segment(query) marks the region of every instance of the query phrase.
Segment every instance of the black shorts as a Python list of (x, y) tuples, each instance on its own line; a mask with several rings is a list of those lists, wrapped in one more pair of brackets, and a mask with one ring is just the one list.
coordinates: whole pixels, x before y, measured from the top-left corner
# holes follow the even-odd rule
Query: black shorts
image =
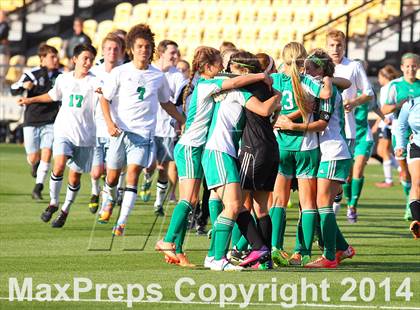
[(420, 160), (420, 146), (419, 146), (414, 143), (410, 143), (408, 147), (408, 152), (407, 162), (409, 163), (416, 160)]
[(274, 186), (277, 175), (277, 171), (279, 162), (278, 148), (268, 150), (262, 146), (261, 148), (254, 148), (251, 150), (246, 150), (242, 147), (239, 156), (241, 185), (242, 189), (253, 191), (268, 191), (270, 192), (274, 190)]
[(392, 136), (391, 129), (387, 127), (383, 128), (380, 128), (378, 136), (379, 138), (384, 139), (391, 140), (392, 138)]

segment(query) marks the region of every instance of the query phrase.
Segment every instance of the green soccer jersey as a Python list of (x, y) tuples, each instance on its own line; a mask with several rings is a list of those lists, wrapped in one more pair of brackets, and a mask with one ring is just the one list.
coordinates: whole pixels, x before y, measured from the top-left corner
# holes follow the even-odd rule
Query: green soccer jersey
[[(277, 137), (278, 144), (281, 150), (297, 151), (310, 150), (318, 147), (318, 141), (316, 133), (306, 133), (298, 131), (294, 131), (278, 130)], [(280, 114), (287, 115), (298, 110), (293, 90), (291, 77), (283, 73), (276, 73), (271, 75), (273, 79), (273, 88), (280, 92), (282, 94), (281, 105), (281, 110)], [(300, 78), (301, 84), (304, 90), (311, 98), (318, 98), (322, 87), (321, 83), (312, 77), (307, 75), (301, 75)], [(304, 120), (300, 118), (294, 121), (301, 124)], [(310, 117), (310, 121), (312, 121), (313, 117), (311, 113)]]
[[(356, 133), (356, 141), (362, 139), (366, 141), (372, 141), (370, 129), (368, 122), (368, 118), (369, 108), (370, 102), (363, 103), (365, 104), (360, 105), (355, 108)], [(358, 92), (357, 96), (361, 96), (361, 92)]]
[[(389, 83), (391, 83), (388, 89), (388, 92), (385, 100), (385, 104), (395, 105), (399, 103), (404, 100), (408, 100), (412, 98), (420, 97), (420, 80), (416, 78), (415, 82), (411, 83), (407, 82), (403, 77), (394, 80)], [(398, 118), (399, 113), (401, 109), (397, 109), (394, 113), (395, 118)]]

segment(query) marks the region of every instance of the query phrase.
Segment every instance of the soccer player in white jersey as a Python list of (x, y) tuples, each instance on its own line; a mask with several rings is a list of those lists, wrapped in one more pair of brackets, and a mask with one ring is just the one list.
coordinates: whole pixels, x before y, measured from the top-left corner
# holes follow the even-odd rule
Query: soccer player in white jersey
[[(168, 172), (169, 162), (173, 160), (174, 141), (177, 135), (174, 120), (163, 108), (158, 106), (157, 119), (154, 142), (155, 146), (156, 161), (147, 171), (144, 175), (144, 179), (140, 194), (144, 201), (148, 201), (150, 196), (150, 187), (152, 180), (152, 175), (156, 167), (159, 167), (156, 194), (156, 200), (154, 204), (155, 213), (160, 216), (164, 216), (163, 206), (164, 200), (168, 187)], [(187, 80), (181, 72), (176, 68), (175, 63), (178, 51), (178, 46), (176, 42), (169, 40), (164, 40), (158, 44), (157, 49), (158, 59), (152, 66), (164, 73), (169, 85), (170, 91), (170, 102), (175, 104), (183, 89), (187, 83)]]
[[(100, 183), (100, 179), (105, 170), (105, 159), (107, 150), (109, 146), (109, 136), (106, 124), (102, 112), (101, 106), (98, 98), (95, 109), (96, 133), (96, 144), (94, 151), (91, 174), (91, 181), (92, 185), (89, 209), (92, 213), (96, 213), (99, 203)], [(124, 54), (125, 46), (125, 42), (117, 35), (113, 33), (109, 33), (102, 42), (102, 51), (104, 62), (93, 67), (91, 71), (101, 81), (102, 86), (105, 80), (109, 75), (112, 69), (119, 65)]]
[(95, 126), (94, 113), (96, 96), (95, 92), (99, 91), (100, 84), (97, 78), (89, 72), (97, 52), (93, 46), (87, 44), (83, 44), (75, 47), (72, 59), (75, 64), (75, 70), (61, 75), (57, 79), (53, 88), (46, 94), (30, 98), (21, 98), (18, 103), (28, 105), (37, 102), (46, 102), (63, 101), (54, 125), (54, 140), (53, 147), (54, 165), (50, 181), (50, 203), (40, 217), (44, 222), (48, 222), (59, 207), (59, 196), (66, 164), (70, 168), (68, 178), (68, 187), (66, 197), (59, 216), (52, 223), (52, 227), (61, 227), (65, 224), (71, 205), (74, 201), (80, 188), (80, 180), (82, 172), (89, 172), (91, 167), (93, 150), (95, 143)]
[[(336, 66), (334, 76), (338, 77), (342, 77), (350, 80), (352, 84), (350, 88), (344, 90), (342, 94), (345, 111), (345, 126), (346, 138), (349, 145), (350, 151), (353, 157), (356, 134), (356, 123), (354, 110), (358, 105), (366, 104), (373, 99), (374, 93), (362, 64), (356, 61), (352, 61), (344, 56), (345, 50), (345, 34), (341, 31), (333, 29), (327, 33), (327, 51)], [(354, 168), (352, 173), (353, 185), (356, 188), (362, 186), (364, 180), (361, 172), (364, 165), (364, 156), (358, 156), (354, 163)], [(349, 207), (347, 211), (347, 218), (353, 220), (357, 219), (357, 211), (355, 207)], [(346, 183), (343, 187), (345, 197), (349, 200), (351, 196), (352, 184)], [(362, 93), (359, 97), (357, 94), (358, 91)]]
[(114, 235), (118, 236), (123, 234), (129, 214), (134, 206), (137, 195), (137, 187), (139, 175), (143, 168), (149, 166), (154, 158), (152, 154), (157, 112), (159, 103), (169, 114), (177, 119), (180, 123), (184, 123), (184, 117), (177, 111), (175, 106), (170, 101), (170, 91), (167, 80), (162, 72), (150, 65), (155, 45), (154, 36), (148, 25), (139, 24), (131, 28), (127, 36), (127, 46), (132, 56), (132, 61), (113, 69), (103, 88), (103, 97), (101, 97), (101, 104), (108, 131), (111, 136), (107, 157), (107, 173), (103, 201), (104, 207), (99, 222), (108, 222), (116, 199), (116, 187), (121, 170), (125, 164), (127, 165), (126, 186), (120, 214), (116, 225), (113, 230)]

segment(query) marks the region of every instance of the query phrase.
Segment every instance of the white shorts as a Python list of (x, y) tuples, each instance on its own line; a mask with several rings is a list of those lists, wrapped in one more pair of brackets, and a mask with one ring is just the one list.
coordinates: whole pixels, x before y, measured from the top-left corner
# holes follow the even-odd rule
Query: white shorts
[(96, 145), (94, 148), (93, 158), (92, 162), (92, 166), (100, 166), (105, 164), (107, 152), (109, 147), (110, 139), (106, 137), (97, 137), (96, 140)]
[(160, 162), (164, 162), (173, 161), (174, 159), (174, 138), (170, 137), (159, 137), (155, 136), (154, 139), (155, 148), (156, 160)]
[(122, 169), (126, 165), (134, 164), (143, 167), (149, 167), (154, 158), (153, 151), (153, 139), (145, 138), (137, 134), (129, 132), (123, 132), (117, 137), (111, 137), (109, 148), (107, 154), (107, 167), (111, 169)]
[(64, 155), (68, 157), (67, 165), (70, 169), (79, 173), (90, 172), (92, 164), (93, 151), (94, 147), (82, 147), (76, 146), (70, 141), (66, 138), (55, 138), (53, 145), (53, 156)]
[(41, 149), (47, 148), (52, 149), (54, 137), (54, 133), (53, 124), (48, 124), (41, 126), (37, 127), (31, 126), (27, 126), (23, 127), (24, 141), (25, 150), (27, 154), (31, 154), (36, 153)]

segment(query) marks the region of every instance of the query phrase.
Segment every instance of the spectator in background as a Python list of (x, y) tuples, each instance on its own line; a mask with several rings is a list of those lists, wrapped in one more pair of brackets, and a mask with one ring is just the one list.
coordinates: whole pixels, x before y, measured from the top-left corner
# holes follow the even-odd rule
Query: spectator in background
[(2, 10), (0, 10), (0, 90), (1, 92), (4, 88), (4, 83), (7, 72), (9, 61), (9, 43), (8, 39), (9, 31), (9, 25), (8, 25), (6, 12)]
[(220, 53), (224, 54), (223, 53), (224, 51), (230, 49), (236, 49), (236, 47), (234, 43), (227, 41), (223, 41), (220, 47), (219, 48)]
[(65, 44), (65, 54), (67, 58), (71, 58), (73, 56), (72, 54), (75, 47), (76, 46), (80, 44), (91, 44), (91, 39), (84, 33), (83, 32), (83, 24), (84, 22), (82, 18), (78, 17), (77, 16), (74, 20), (73, 25), (73, 29), (74, 33), (72, 35), (67, 41)]

